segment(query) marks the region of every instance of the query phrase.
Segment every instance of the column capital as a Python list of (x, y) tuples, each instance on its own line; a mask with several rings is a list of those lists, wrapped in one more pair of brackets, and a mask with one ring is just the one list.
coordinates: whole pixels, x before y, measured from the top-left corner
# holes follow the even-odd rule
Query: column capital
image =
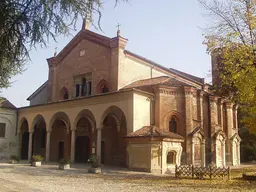
[(230, 101), (227, 101), (225, 102), (226, 106), (227, 109), (232, 109), (232, 108), (234, 104)]
[(103, 128), (104, 127), (100, 127), (96, 128), (96, 130), (102, 130)]
[(201, 98), (204, 96), (204, 91), (203, 90), (199, 90), (198, 93)]
[(213, 95), (211, 95), (209, 96), (210, 102), (214, 102), (217, 103), (218, 99), (219, 98)]
[(220, 98), (218, 98), (219, 105), (220, 103), (222, 105), (224, 103), (224, 99)]
[(188, 86), (184, 86), (184, 91), (185, 95), (190, 95), (194, 94), (195, 90), (193, 87)]

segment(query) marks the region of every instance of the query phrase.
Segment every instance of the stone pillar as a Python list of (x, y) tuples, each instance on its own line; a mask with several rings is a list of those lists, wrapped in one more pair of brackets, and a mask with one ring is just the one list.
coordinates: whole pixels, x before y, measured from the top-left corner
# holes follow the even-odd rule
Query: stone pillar
[(204, 161), (206, 161), (205, 152), (205, 141), (203, 138), (203, 141), (201, 143), (201, 166), (204, 167), (206, 166), (206, 162)]
[(240, 164), (240, 143), (238, 143), (237, 146), (237, 162), (239, 166)]
[(28, 159), (30, 162), (32, 155), (32, 149), (33, 145), (32, 147), (33, 139), (33, 132), (29, 132), (29, 140), (28, 153)]
[(200, 91), (200, 99), (199, 97), (200, 104), (200, 108), (199, 106), (200, 112), (200, 118), (199, 116), (201, 123), (201, 128), (203, 129), (204, 124), (203, 121), (203, 109), (204, 111), (203, 106), (203, 98), (204, 92), (202, 91)]
[(50, 157), (50, 145), (51, 131), (47, 131), (46, 147), (46, 159), (44, 160), (49, 161)]
[(236, 128), (236, 131), (238, 129), (238, 125), (237, 114), (238, 105), (236, 104), (234, 108), (234, 116), (233, 116), (235, 119), (234, 123), (235, 121), (234, 128)]
[(101, 160), (101, 147), (102, 133), (102, 128), (97, 128), (97, 151), (96, 149), (97, 159), (98, 157), (100, 162)]
[(219, 101), (219, 105), (220, 111), (219, 109), (220, 115), (219, 114), (220, 117), (220, 124), (222, 131), (224, 131), (224, 127), (223, 116), (223, 101), (221, 98)]
[(211, 130), (211, 135), (214, 135), (216, 131), (217, 130), (215, 130), (218, 123), (218, 119), (217, 104), (217, 97), (213, 96), (209, 96), (210, 102), (210, 114)]
[(226, 160), (225, 155), (226, 157), (225, 148), (225, 142), (222, 142), (222, 163), (224, 168), (226, 165)]
[(227, 114), (226, 112), (227, 116), (227, 134), (228, 138), (231, 138), (233, 136), (233, 132), (232, 130), (234, 126), (233, 125), (233, 104), (230, 102), (226, 102), (226, 106)]
[(191, 150), (191, 144), (189, 140), (191, 139), (187, 137), (193, 130), (193, 96), (194, 88), (190, 87), (184, 87), (185, 99), (185, 106), (186, 128), (186, 141), (185, 139), (186, 145), (186, 151), (185, 151), (187, 156), (186, 157), (187, 164), (191, 164), (192, 162), (192, 158), (193, 154)]
[(75, 160), (75, 130), (72, 130), (71, 139), (71, 162), (72, 164)]
[(192, 139), (191, 144), (191, 164), (194, 165), (195, 163), (195, 159), (194, 161), (195, 157), (195, 148), (194, 144), (195, 146), (194, 142), (195, 144), (194, 139)]

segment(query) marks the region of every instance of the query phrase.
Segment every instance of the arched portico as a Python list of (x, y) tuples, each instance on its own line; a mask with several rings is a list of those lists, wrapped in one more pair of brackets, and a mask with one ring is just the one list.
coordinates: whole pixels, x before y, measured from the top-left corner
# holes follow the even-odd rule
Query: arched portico
[(95, 153), (95, 147), (94, 149), (95, 143), (96, 137), (93, 135), (95, 131), (95, 123), (96, 125), (95, 119), (93, 113), (89, 110), (85, 109), (85, 110), (80, 111), (75, 120), (74, 128), (72, 131), (72, 139), (71, 144), (72, 142), (71, 151), (71, 160), (77, 162), (81, 162), (86, 163), (88, 159), (92, 154), (93, 153)]
[(33, 138), (32, 145), (32, 154), (35, 155), (40, 155), (44, 157), (46, 156), (46, 124), (45, 120), (43, 116), (39, 114), (34, 119), (32, 125)]
[(67, 114), (63, 112), (59, 112), (54, 115), (53, 116), (50, 122), (49, 130), (51, 139), (50, 140), (50, 151), (49, 160), (52, 161), (58, 161), (62, 158), (66, 157), (70, 157), (70, 150), (71, 144), (70, 146), (71, 141), (70, 126), (70, 122), (69, 118)]
[(19, 123), (20, 127), (20, 139), (21, 147), (20, 156), (22, 160), (28, 160), (29, 158), (29, 135), (30, 137), (29, 131), (29, 127), (28, 122), (26, 118), (22, 118)]
[(126, 149), (126, 143), (124, 140), (125, 135), (126, 137), (127, 131), (126, 118), (123, 111), (118, 107), (116, 106), (112, 106), (108, 108), (104, 111), (104, 112), (101, 119), (102, 129), (98, 129), (97, 140), (97, 156), (101, 158), (101, 162), (104, 164), (113, 165), (117, 165), (126, 166), (126, 156), (127, 158)]

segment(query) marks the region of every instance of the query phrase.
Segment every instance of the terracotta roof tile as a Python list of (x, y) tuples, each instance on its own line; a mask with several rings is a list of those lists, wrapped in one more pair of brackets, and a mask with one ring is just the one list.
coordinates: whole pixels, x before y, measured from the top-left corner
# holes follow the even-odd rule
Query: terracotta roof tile
[(17, 109), (16, 108), (10, 101), (9, 101), (5, 98), (0, 98), (0, 108)]
[(126, 134), (126, 138), (131, 138), (148, 137), (159, 137), (163, 138), (178, 139), (183, 140), (185, 139), (181, 136), (177, 134), (171, 132), (167, 132), (155, 126), (145, 126), (140, 129), (134, 132), (127, 135)]
[(161, 85), (178, 86), (191, 86), (187, 84), (177, 80), (178, 79), (167, 77), (169, 76), (159, 76), (161, 77), (157, 77), (148, 79), (139, 80), (132, 83), (122, 88), (122, 89), (135, 88), (143, 87), (148, 86), (157, 85)]

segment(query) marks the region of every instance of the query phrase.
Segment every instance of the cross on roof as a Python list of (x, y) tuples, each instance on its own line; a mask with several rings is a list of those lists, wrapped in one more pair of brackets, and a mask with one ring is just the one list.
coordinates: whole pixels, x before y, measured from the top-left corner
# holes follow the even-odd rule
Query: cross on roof
[(118, 22), (118, 25), (115, 27), (119, 28), (117, 29), (120, 30), (120, 26), (121, 26)]

